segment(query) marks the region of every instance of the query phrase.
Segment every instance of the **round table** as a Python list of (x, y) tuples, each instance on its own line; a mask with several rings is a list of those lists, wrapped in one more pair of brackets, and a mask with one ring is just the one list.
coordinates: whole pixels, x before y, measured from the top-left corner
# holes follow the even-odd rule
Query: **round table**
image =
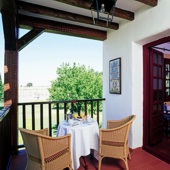
[(59, 124), (57, 132), (57, 136), (63, 136), (69, 134), (71, 134), (71, 148), (72, 148), (71, 152), (72, 156), (72, 160), (73, 170), (77, 170), (79, 168), (80, 164), (79, 158), (82, 156), (86, 156), (90, 154), (92, 148), (94, 151), (94, 157), (98, 159), (99, 135), (99, 129), (97, 121), (96, 121), (93, 119), (92, 119), (88, 121), (84, 121), (74, 120), (74, 124), (72, 125), (70, 125), (67, 121), (63, 121)]

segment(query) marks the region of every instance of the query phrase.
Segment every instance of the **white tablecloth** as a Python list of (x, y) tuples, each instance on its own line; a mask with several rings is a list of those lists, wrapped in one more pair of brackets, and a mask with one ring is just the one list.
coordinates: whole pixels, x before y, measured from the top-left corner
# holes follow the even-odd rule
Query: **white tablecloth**
[[(59, 124), (57, 132), (57, 136), (63, 136), (67, 134), (71, 134), (71, 144), (72, 152), (71, 150), (72, 156), (72, 160), (73, 170), (77, 170), (79, 168), (80, 164), (79, 158), (82, 156), (85, 156), (90, 154), (90, 150), (93, 149), (94, 151), (94, 155), (98, 160), (98, 150), (99, 134), (99, 130), (98, 123), (94, 120), (90, 121), (92, 122), (82, 121), (75, 121), (75, 125), (71, 126), (72, 125), (69, 125), (67, 121), (63, 121)], [(76, 125), (77, 124), (79, 125)]]

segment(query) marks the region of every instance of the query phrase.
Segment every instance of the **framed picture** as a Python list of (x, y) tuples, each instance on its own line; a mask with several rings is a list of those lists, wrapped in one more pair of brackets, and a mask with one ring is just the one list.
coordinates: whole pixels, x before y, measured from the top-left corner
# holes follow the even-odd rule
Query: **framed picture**
[(113, 94), (121, 94), (121, 58), (115, 58), (117, 59), (110, 60), (109, 63), (109, 92)]

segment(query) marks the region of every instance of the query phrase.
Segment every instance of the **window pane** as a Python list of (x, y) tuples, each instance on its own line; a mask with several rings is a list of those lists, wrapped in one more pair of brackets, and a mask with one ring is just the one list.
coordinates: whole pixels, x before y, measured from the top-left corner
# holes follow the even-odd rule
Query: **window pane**
[(161, 111), (162, 111), (163, 107), (162, 109), (162, 104), (159, 104), (158, 106), (158, 110)]
[(169, 96), (170, 94), (170, 89), (166, 89), (166, 96)]
[[(165, 73), (164, 71), (165, 79), (165, 83), (164, 81), (165, 85), (165, 98), (166, 99), (170, 100), (168, 99), (170, 96), (170, 64), (168, 63), (166, 63), (167, 62), (169, 61), (167, 60), (165, 60), (165, 65), (165, 69), (164, 67), (165, 71), (164, 69)], [(166, 98), (167, 97), (168, 95), (168, 98)]]
[(162, 59), (161, 55), (158, 55), (158, 64), (161, 64), (162, 66), (163, 61), (163, 57)]
[(157, 54), (154, 53), (153, 56), (153, 63), (157, 64), (158, 62)]
[(166, 72), (166, 79), (170, 79), (170, 72)]
[(159, 77), (162, 77), (162, 67), (159, 67)]
[(159, 89), (160, 89), (164, 88), (162, 86), (162, 79), (159, 79)]
[(157, 88), (157, 79), (153, 79), (153, 89), (156, 90)]
[(153, 76), (158, 76), (157, 71), (157, 66), (154, 66), (153, 69)]
[(169, 87), (169, 80), (166, 80), (166, 87)]
[(157, 111), (157, 105), (155, 103), (153, 106), (153, 111)]
[(168, 63), (167, 65), (166, 63), (165, 68), (166, 71), (170, 71), (170, 65)]

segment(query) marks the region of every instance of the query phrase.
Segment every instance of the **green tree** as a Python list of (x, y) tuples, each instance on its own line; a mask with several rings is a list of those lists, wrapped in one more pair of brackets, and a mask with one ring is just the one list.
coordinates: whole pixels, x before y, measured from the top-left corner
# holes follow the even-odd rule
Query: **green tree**
[(4, 87), (2, 82), (1, 73), (0, 76), (0, 102), (2, 102), (4, 98)]
[(57, 70), (56, 72), (57, 76), (56, 80), (52, 81), (51, 84), (51, 88), (49, 89), (50, 97), (51, 100), (72, 100), (85, 99), (102, 98), (102, 73), (100, 72), (96, 72), (92, 69), (90, 67), (86, 68), (85, 65), (81, 65), (74, 63), (71, 67), (69, 63), (63, 63)]
[(26, 87), (32, 87), (34, 85), (31, 83), (27, 83)]

